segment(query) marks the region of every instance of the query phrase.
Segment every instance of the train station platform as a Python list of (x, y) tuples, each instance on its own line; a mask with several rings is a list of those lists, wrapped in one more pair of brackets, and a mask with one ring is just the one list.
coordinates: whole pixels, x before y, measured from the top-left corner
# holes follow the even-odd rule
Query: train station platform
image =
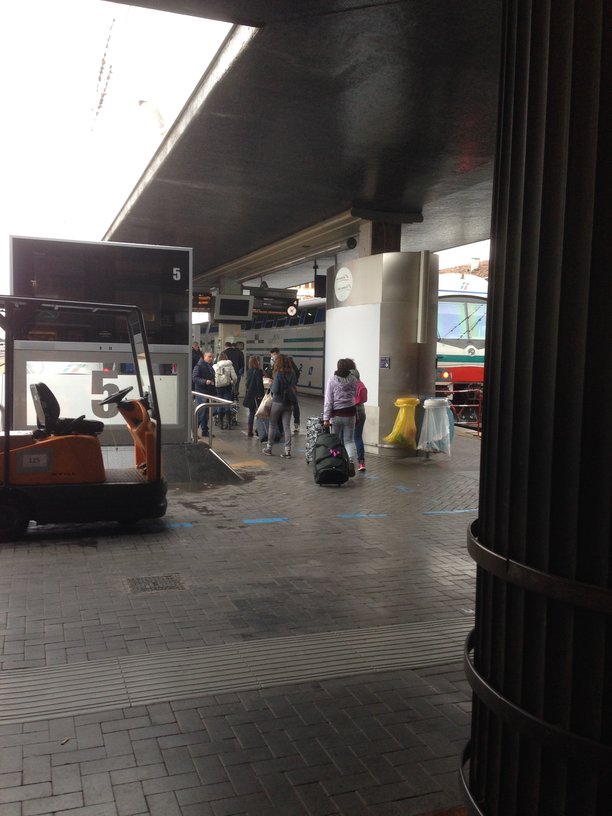
[(342, 487), (317, 487), (303, 454), (306, 416), (320, 412), (321, 400), (301, 398), (302, 431), (294, 437), (293, 459), (263, 455), (257, 437), (247, 438), (245, 415), (232, 431), (215, 430), (214, 447), (243, 479), (237, 484), (170, 483), (167, 516), (126, 529), (109, 524), (31, 528), (22, 543), (0, 545), (0, 813), (4, 816), (132, 816), (229, 816), (248, 813), (264, 816), (413, 816), (463, 813), (458, 781), (459, 755), (469, 736), (470, 695), (462, 667), (463, 642), (473, 623), (475, 568), (465, 549), (466, 527), (477, 516), (480, 440), (472, 431), (456, 429), (450, 457), (366, 457), (367, 468)]

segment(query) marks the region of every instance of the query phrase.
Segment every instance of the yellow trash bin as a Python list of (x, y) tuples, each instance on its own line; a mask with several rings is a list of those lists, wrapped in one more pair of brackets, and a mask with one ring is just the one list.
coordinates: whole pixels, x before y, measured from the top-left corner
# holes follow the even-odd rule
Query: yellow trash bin
[(420, 401), (417, 397), (401, 397), (395, 400), (394, 404), (399, 410), (391, 433), (382, 439), (385, 444), (391, 444), (416, 450), (416, 431), (415, 410)]

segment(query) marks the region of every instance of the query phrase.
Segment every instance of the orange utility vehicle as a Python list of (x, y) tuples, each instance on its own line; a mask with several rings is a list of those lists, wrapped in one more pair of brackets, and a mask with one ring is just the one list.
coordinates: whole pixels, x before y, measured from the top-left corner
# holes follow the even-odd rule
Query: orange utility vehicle
[[(141, 520), (165, 515), (167, 486), (161, 470), (161, 424), (142, 311), (134, 306), (0, 296), (0, 325), (5, 334), (3, 432), (0, 444), (0, 541), (21, 539), (31, 520), (38, 524), (107, 521), (131, 523)], [(133, 467), (113, 468), (106, 466), (100, 439), (106, 424), (100, 419), (87, 419), (84, 414), (74, 418), (63, 417), (56, 395), (47, 382), (38, 381), (41, 374), (56, 383), (74, 405), (87, 406), (111, 422), (120, 413), (129, 431), (134, 451)], [(29, 398), (35, 412), (34, 424), (24, 420)], [(79, 364), (66, 363), (66, 358), (87, 360)], [(16, 414), (21, 413), (20, 429), (14, 428)], [(91, 399), (94, 393), (108, 394), (104, 399)], [(128, 400), (127, 396), (136, 388), (136, 396)]]

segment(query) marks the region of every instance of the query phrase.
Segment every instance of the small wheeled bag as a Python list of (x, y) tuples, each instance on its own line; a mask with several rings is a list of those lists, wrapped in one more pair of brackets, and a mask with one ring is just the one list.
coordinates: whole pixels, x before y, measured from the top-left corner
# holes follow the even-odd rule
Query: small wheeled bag
[(337, 434), (323, 432), (318, 436), (315, 443), (313, 465), (315, 482), (319, 485), (343, 485), (349, 478), (349, 458), (345, 447)]

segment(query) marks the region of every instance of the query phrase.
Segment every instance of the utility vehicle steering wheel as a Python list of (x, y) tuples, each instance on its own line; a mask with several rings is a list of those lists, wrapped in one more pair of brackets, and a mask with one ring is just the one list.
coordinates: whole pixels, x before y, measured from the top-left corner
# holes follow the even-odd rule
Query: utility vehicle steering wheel
[(115, 404), (119, 404), (128, 393), (133, 390), (133, 386), (129, 386), (118, 391), (112, 394), (103, 400), (99, 402), (99, 405)]

